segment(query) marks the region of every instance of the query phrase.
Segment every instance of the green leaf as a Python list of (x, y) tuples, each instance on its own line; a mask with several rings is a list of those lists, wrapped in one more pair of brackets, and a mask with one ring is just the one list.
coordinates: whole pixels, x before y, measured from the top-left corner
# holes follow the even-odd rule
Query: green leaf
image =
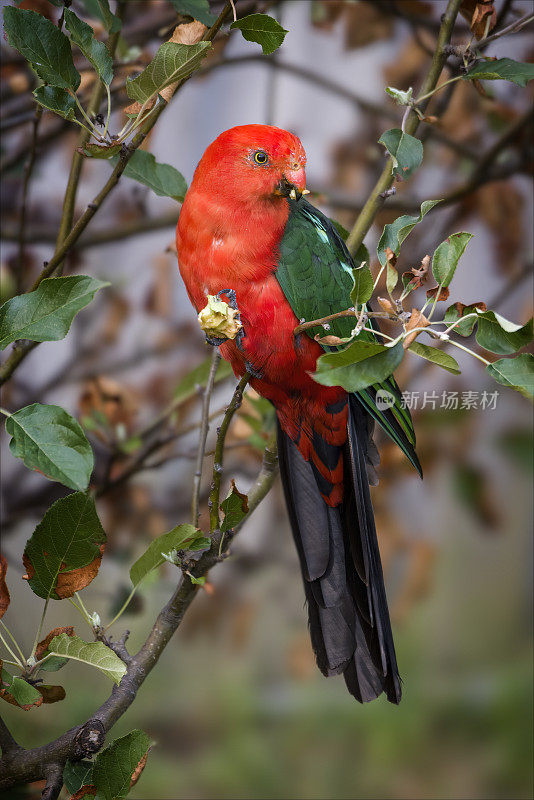
[(352, 270), (354, 285), (350, 295), (351, 301), (355, 307), (367, 302), (371, 298), (373, 291), (374, 280), (369, 268), (368, 266), (364, 266)]
[(64, 89), (46, 85), (42, 85), (33, 90), (33, 95), (38, 103), (45, 108), (57, 114), (65, 119), (72, 121), (76, 121), (76, 103), (72, 96)]
[(62, 668), (68, 663), (68, 659), (63, 658), (55, 656), (47, 656), (46, 652), (42, 659), (41, 659), (43, 663), (38, 663), (36, 669), (37, 672), (53, 672), (57, 671)]
[(62, 633), (51, 640), (48, 650), (51, 654), (82, 662), (100, 670), (115, 683), (119, 684), (126, 671), (126, 666), (119, 657), (102, 642), (86, 642), (76, 635), (72, 636)]
[(448, 287), (454, 275), (459, 260), (473, 235), (466, 232), (458, 232), (450, 236), (437, 247), (433, 255), (432, 264), (432, 268), (433, 274), (438, 284), (444, 287)]
[(75, 794), (82, 786), (91, 784), (91, 779), (93, 764), (91, 761), (84, 761), (72, 762), (67, 759), (63, 772), (63, 779), (67, 791), (71, 794)]
[(407, 348), (417, 355), (431, 362), (456, 375), (461, 374), (461, 371), (457, 362), (452, 356), (440, 349), (415, 341)]
[(128, 162), (123, 174), (152, 189), (157, 195), (171, 197), (179, 202), (183, 202), (187, 189), (187, 184), (182, 174), (171, 165), (157, 162), (154, 155), (144, 150), (137, 149)]
[(109, 85), (113, 78), (113, 64), (111, 56), (105, 44), (99, 41), (95, 38), (93, 29), (88, 24), (77, 17), (69, 8), (65, 8), (64, 17), (65, 26), (70, 33), (72, 41), (76, 44), (94, 68), (100, 78), (105, 84)]
[(501, 58), (494, 61), (482, 61), (477, 64), (461, 77), (465, 80), (477, 80), (481, 79), (494, 80), (507, 80), (513, 82), (524, 88), (530, 80), (534, 79), (534, 64), (518, 62), (508, 58)]
[(248, 497), (237, 490), (234, 479), (232, 480), (230, 492), (224, 501), (222, 502), (220, 507), (224, 514), (223, 521), (221, 525), (221, 532), (224, 533), (238, 525), (248, 512)]
[(186, 524), (176, 526), (171, 530), (159, 536), (153, 540), (143, 554), (135, 561), (130, 570), (130, 577), (133, 585), (137, 586), (146, 575), (150, 572), (163, 564), (165, 560), (162, 554), (174, 549), (182, 549), (187, 550), (189, 542), (193, 542), (199, 538), (199, 530), (192, 525)]
[[(204, 361), (184, 376), (180, 381), (174, 392), (173, 400), (177, 405), (184, 402), (198, 394), (198, 387), (205, 387), (207, 382), (211, 366), (212, 359), (209, 355)], [(234, 373), (228, 361), (220, 360), (218, 368), (215, 375), (215, 383), (222, 381)]]
[(81, 78), (74, 65), (69, 39), (48, 19), (34, 11), (17, 9), (7, 5), (4, 9), (4, 26), (9, 44), (18, 50), (31, 64), (33, 69), (44, 82), (54, 86), (75, 91), (79, 87)]
[(393, 161), (392, 174), (398, 176), (403, 179), (410, 177), (415, 170), (419, 167), (423, 159), (423, 146), (420, 140), (410, 135), (405, 133), (400, 129), (391, 129), (382, 134), (378, 142), (386, 147)]
[(210, 9), (208, 0), (171, 0), (172, 4), (177, 12), (181, 14), (190, 16), (206, 25), (207, 27), (211, 27), (217, 19), (216, 15), (210, 13)]
[[(444, 315), (443, 321), (450, 325), (458, 320), (471, 314), (476, 314), (476, 308), (478, 304), (474, 304), (467, 306), (456, 303), (448, 307)], [(464, 321), (458, 323), (454, 328), (452, 332), (465, 337), (471, 335), (474, 327), (477, 322), (476, 316), (472, 316)]]
[(125, 736), (117, 739), (110, 745), (97, 755), (93, 767), (91, 781), (97, 787), (99, 800), (117, 800), (125, 797), (129, 794), (132, 777), (137, 768), (148, 753), (150, 746), (150, 739), (145, 733), (139, 730), (134, 730)]
[(170, 42), (166, 42), (160, 46), (155, 56), (142, 73), (135, 78), (128, 78), (126, 86), (126, 90), (129, 97), (143, 104), (168, 86), (186, 78), (198, 68), (203, 58), (207, 55), (207, 51), (212, 45), (208, 42), (201, 42), (192, 45)]
[(81, 492), (77, 492), (60, 499), (50, 507), (26, 544), (23, 559), (31, 589), (40, 597), (58, 599), (69, 597), (90, 583), (97, 573), (106, 536), (97, 514), (93, 498)]
[(246, 40), (260, 44), (265, 55), (270, 54), (279, 48), (282, 44), (288, 31), (283, 28), (273, 17), (265, 14), (251, 14), (232, 23), (230, 29), (239, 29)]
[(509, 355), (517, 351), (531, 342), (533, 335), (533, 319), (529, 320), (525, 325), (521, 326), (507, 320), (496, 312), (477, 310), (478, 318), (478, 327), (476, 335), (477, 342), (487, 350), (500, 355)]
[(412, 98), (413, 92), (413, 88), (411, 87), (406, 91), (399, 90), (393, 87), (386, 87), (385, 92), (389, 95), (394, 98), (397, 104), (403, 106), (410, 105)]
[(108, 32), (109, 33), (114, 33), (120, 30), (122, 25), (120, 18), (113, 14), (110, 9), (108, 0), (83, 0), (83, 4), (87, 10), (89, 16), (101, 21)]
[(66, 277), (48, 278), (43, 280), (36, 290), (26, 294), (13, 297), (0, 307), (0, 349), (4, 349), (10, 343), (19, 339), (29, 339), (33, 341), (56, 341), (65, 337), (75, 315), (91, 301), (97, 291), (110, 284), (87, 276), (70, 276)]
[(403, 215), (397, 219), (392, 223), (385, 225), (377, 247), (377, 254), (381, 265), (385, 267), (387, 260), (385, 254), (388, 246), (398, 256), (402, 244), (412, 230), (434, 206), (438, 204), (442, 200), (432, 200), (422, 202), (420, 213), (418, 216)]
[(496, 361), (486, 367), (486, 370), (498, 383), (516, 390), (528, 398), (534, 398), (534, 356), (530, 354), (521, 354), (513, 358), (501, 359)]
[(13, 676), (11, 684), (7, 687), (7, 691), (10, 693), (20, 706), (32, 705), (41, 699), (41, 695), (36, 688), (23, 679), (17, 676)]
[(196, 577), (189, 573), (189, 577), (191, 581), (193, 584), (203, 586), (206, 582), (206, 576)]
[(6, 420), (6, 431), (13, 437), (10, 443), (10, 450), (15, 457), (21, 458), (28, 468), (40, 471), (48, 478), (76, 490), (83, 490), (87, 488), (94, 464), (92, 449), (79, 423), (62, 408), (54, 405), (33, 404), (14, 413)]
[(395, 346), (388, 348), (375, 342), (358, 341), (351, 344), (346, 349), (323, 355), (317, 360), (317, 370), (313, 377), (318, 383), (328, 386), (340, 386), (350, 392), (356, 392), (366, 388), (387, 378), (401, 363), (404, 353), (402, 342), (398, 342)]

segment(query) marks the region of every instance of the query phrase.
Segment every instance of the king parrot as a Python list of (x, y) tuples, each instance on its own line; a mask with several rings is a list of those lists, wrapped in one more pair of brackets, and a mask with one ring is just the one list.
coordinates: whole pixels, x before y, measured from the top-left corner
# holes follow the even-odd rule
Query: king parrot
[[(354, 262), (332, 222), (304, 199), (306, 155), (300, 140), (290, 132), (267, 125), (243, 125), (222, 133), (205, 151), (183, 203), (177, 229), (177, 250), (180, 271), (190, 298), (198, 312), (206, 306), (207, 294), (236, 299), (244, 336), (215, 342), (237, 376), (252, 373), (251, 386), (274, 405), (278, 421), (278, 446), (281, 477), (304, 582), (312, 644), (320, 671), (327, 676), (343, 673), (349, 692), (362, 703), (384, 694), (393, 704), (401, 700), (401, 686), (391, 629), (369, 487), (378, 455), (371, 437), (375, 419), (400, 446), (419, 471), (413, 429), (394, 378), (351, 395), (341, 387), (322, 386), (311, 377), (324, 348), (312, 337), (318, 329), (294, 336), (294, 329), (304, 317), (311, 321), (348, 308)], [(337, 336), (349, 336), (355, 319), (341, 318), (331, 325)], [(391, 404), (376, 402), (378, 390), (387, 391)]]

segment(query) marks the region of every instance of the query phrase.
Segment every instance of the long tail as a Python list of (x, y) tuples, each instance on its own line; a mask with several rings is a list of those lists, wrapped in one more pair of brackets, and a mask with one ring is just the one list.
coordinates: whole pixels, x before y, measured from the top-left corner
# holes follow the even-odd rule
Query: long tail
[(398, 673), (369, 488), (367, 471), (371, 454), (370, 429), (372, 422), (355, 396), (349, 396), (348, 435), (343, 451), (344, 472), (343, 503), (334, 507), (327, 505), (321, 495), (312, 465), (303, 458), (296, 446), (279, 425), (278, 430), (280, 470), (292, 529), (300, 560), (307, 602), (312, 644), (320, 670), (326, 676), (343, 673), (349, 691), (359, 702), (369, 702), (385, 692), (390, 702), (399, 703), (401, 696), (401, 681)]

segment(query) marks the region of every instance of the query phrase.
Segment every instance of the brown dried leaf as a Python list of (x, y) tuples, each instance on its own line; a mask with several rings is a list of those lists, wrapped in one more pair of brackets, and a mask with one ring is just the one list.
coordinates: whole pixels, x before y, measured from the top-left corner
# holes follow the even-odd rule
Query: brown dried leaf
[(393, 304), (389, 299), (381, 297), (377, 297), (377, 300), (382, 309), (388, 313), (396, 314), (396, 310)]
[(141, 759), (133, 772), (130, 784), (130, 789), (132, 789), (135, 785), (139, 779), (146, 765), (147, 760), (150, 750), (150, 748)]
[(318, 343), (327, 345), (332, 346), (341, 345), (345, 343), (344, 340), (334, 335), (328, 335), (321, 337), (320, 334), (315, 334), (314, 338)]
[[(448, 287), (441, 287), (437, 301), (444, 301), (448, 299), (449, 295), (449, 291)], [(439, 286), (435, 286), (427, 290), (426, 294), (428, 298), (435, 298), (438, 292)]]
[[(60, 599), (64, 599), (73, 596), (75, 592), (85, 588), (97, 575), (105, 548), (105, 544), (101, 544), (99, 548), (100, 554), (89, 564), (79, 568), (66, 572), (61, 572), (65, 565), (60, 566), (60, 571), (58, 575), (55, 591)], [(25, 567), (27, 568), (26, 562)]]
[(466, 307), (472, 308), (476, 308), (483, 312), (487, 311), (487, 307), (485, 303), (481, 301), (480, 302), (472, 303), (467, 305), (459, 301), (453, 304), (458, 313), (459, 317), (463, 316), (463, 313)]
[(468, 21), (472, 32), (477, 39), (481, 39), (488, 32), (494, 28), (497, 20), (497, 14), (492, 0), (463, 0), (460, 7), (460, 12), (464, 18)]
[(36, 648), (35, 655), (36, 660), (40, 660), (45, 654), (53, 638), (63, 633), (65, 633), (70, 636), (74, 636), (74, 627), (70, 626), (65, 626), (63, 627), (57, 627), (51, 630), (43, 640), (39, 642)]
[(70, 800), (80, 800), (87, 796), (93, 796), (93, 797), (97, 794), (98, 788), (94, 785), (83, 785), (78, 791), (71, 795)]
[[(405, 330), (410, 331), (416, 328), (426, 327), (430, 325), (430, 323), (427, 318), (423, 315), (419, 309), (413, 308), (411, 312), (410, 320), (408, 322)], [(407, 349), (417, 337), (419, 330), (405, 337), (402, 348)]]
[(103, 416), (112, 428), (123, 423), (128, 433), (133, 429), (139, 405), (139, 400), (134, 390), (107, 376), (99, 376), (85, 383), (79, 402), (79, 409), (81, 416), (97, 418)]
[(10, 595), (6, 583), (7, 561), (5, 557), (0, 553), (0, 618), (2, 618), (10, 603)]
[(57, 685), (42, 685), (34, 687), (39, 691), (42, 696), (44, 704), (50, 704), (61, 701), (65, 699), (66, 693), (64, 687)]
[(397, 258), (396, 254), (392, 251), (390, 247), (386, 247), (385, 254), (387, 263), (388, 262), (394, 268), (397, 262)]

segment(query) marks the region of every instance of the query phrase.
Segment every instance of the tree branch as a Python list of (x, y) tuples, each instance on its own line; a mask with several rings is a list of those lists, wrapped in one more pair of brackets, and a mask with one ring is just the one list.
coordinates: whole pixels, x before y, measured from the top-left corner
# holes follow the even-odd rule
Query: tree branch
[[(351, 231), (347, 240), (347, 245), (351, 253), (355, 253), (361, 245), (374, 220), (383, 202), (381, 195), (392, 186), (394, 179), (392, 172), (393, 161), (389, 158), (359, 217)], [(435, 52), (429, 71), (421, 89), (420, 95), (426, 95), (436, 87), (446, 60), (445, 47), (449, 44), (455, 22), (462, 0), (449, 0), (445, 13), (442, 19)], [(404, 129), (406, 133), (413, 135), (419, 126), (419, 117), (412, 111), (409, 115)], [(421, 104), (422, 111), (427, 106), (428, 100)]]
[[(53, 257), (46, 264), (32, 287), (32, 291), (38, 287), (42, 280), (52, 275), (62, 262), (65, 255), (71, 249), (110, 193), (116, 186), (130, 159), (152, 129), (169, 102), (160, 97), (159, 103), (155, 105), (150, 116), (142, 126), (129, 145), (124, 145), (117, 164), (108, 180), (80, 217), (70, 232), (57, 247)], [(4, 384), (11, 376), (25, 358), (39, 343), (33, 342), (21, 345), (13, 351), (0, 369), (0, 385)], [(228, 0), (218, 18), (212, 27), (204, 33), (203, 41), (211, 41), (219, 30), (225, 18), (232, 8), (232, 4)], [(174, 97), (188, 79), (179, 82), (174, 92)]]
[[(0, 790), (6, 789), (20, 782), (38, 780), (48, 776), (54, 768), (63, 770), (66, 759), (79, 760), (92, 754), (102, 747), (106, 733), (127, 710), (136, 698), (138, 690), (158, 661), (163, 651), (181, 623), (188, 608), (199, 590), (199, 586), (184, 576), (168, 602), (158, 615), (148, 637), (138, 653), (131, 657), (124, 676), (118, 686), (114, 686), (111, 694), (85, 724), (74, 727), (52, 742), (30, 750), (19, 749), (12, 751), (9, 747), (0, 761)], [(249, 497), (249, 511), (246, 517), (234, 531), (235, 535), (271, 487), (275, 477), (277, 461), (273, 439), (265, 450), (263, 465)], [(219, 554), (222, 536), (219, 530), (215, 530), (210, 548), (191, 569), (191, 574), (198, 578), (206, 575), (210, 569), (222, 560)], [(99, 734), (94, 745), (95, 735), (87, 736), (87, 732)], [(0, 737), (4, 731), (0, 723)]]

